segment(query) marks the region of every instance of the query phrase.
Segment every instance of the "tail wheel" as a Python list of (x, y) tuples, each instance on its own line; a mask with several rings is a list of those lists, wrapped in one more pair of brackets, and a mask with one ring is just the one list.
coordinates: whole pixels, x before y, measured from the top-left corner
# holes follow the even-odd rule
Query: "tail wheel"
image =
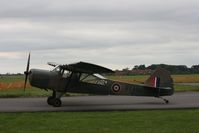
[(56, 107), (60, 107), (62, 103), (60, 99), (57, 98), (53, 100), (53, 106)]
[(168, 104), (170, 102), (167, 100), (165, 100), (165, 103)]

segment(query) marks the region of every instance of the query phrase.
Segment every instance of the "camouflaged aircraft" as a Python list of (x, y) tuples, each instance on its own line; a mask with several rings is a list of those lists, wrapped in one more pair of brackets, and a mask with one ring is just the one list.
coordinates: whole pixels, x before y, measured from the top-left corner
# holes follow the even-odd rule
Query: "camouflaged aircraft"
[(25, 90), (28, 78), (30, 85), (38, 88), (48, 90), (52, 90), (52, 96), (48, 97), (47, 103), (55, 107), (60, 107), (62, 103), (60, 99), (64, 94), (68, 92), (77, 93), (83, 93), (99, 95), (117, 95), (140, 96), (144, 96), (155, 97), (163, 99), (165, 103), (170, 102), (161, 96), (168, 96), (174, 94), (173, 81), (168, 71), (161, 68), (157, 68), (153, 74), (142, 84), (133, 84), (116, 81), (110, 80), (104, 77), (100, 74), (114, 73), (114, 71), (104, 67), (97, 65), (89, 63), (84, 62), (80, 62), (72, 64), (66, 64), (62, 65), (54, 63), (47, 63), (55, 68), (51, 71), (49, 70), (33, 69), (29, 70), (30, 62), (30, 53), (28, 57), (27, 67), (25, 72), (25, 79), (24, 90)]

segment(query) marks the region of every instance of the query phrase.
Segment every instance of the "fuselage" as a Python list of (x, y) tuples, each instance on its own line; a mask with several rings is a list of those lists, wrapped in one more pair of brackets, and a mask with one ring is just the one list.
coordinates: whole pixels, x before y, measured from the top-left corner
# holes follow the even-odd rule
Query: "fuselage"
[(162, 87), (156, 88), (144, 85), (138, 84), (132, 84), (109, 80), (105, 78), (97, 77), (98, 76), (88, 74), (71, 72), (65, 71), (58, 68), (57, 68), (52, 71), (37, 69), (32, 69), (30, 70), (29, 79), (31, 85), (42, 89), (48, 89), (53, 90), (57, 92), (63, 92), (84, 93), (90, 94), (105, 95), (124, 95), (145, 96), (154, 96), (156, 97), (161, 96), (172, 95), (173, 93), (173, 88), (169, 87)]

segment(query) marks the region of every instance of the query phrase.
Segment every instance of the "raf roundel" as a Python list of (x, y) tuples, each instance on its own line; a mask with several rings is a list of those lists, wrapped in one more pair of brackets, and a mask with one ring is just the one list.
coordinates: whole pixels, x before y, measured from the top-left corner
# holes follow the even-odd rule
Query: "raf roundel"
[(114, 93), (118, 93), (121, 89), (121, 88), (119, 84), (113, 84), (112, 86), (112, 90)]

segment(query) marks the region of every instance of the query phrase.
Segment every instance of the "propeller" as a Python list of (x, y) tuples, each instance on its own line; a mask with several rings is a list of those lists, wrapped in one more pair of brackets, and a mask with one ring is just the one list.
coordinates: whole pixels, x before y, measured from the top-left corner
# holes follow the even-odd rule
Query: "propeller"
[(25, 76), (24, 90), (25, 91), (26, 86), (29, 73), (30, 59), (30, 52), (29, 54), (27, 64), (26, 71), (24, 72)]

